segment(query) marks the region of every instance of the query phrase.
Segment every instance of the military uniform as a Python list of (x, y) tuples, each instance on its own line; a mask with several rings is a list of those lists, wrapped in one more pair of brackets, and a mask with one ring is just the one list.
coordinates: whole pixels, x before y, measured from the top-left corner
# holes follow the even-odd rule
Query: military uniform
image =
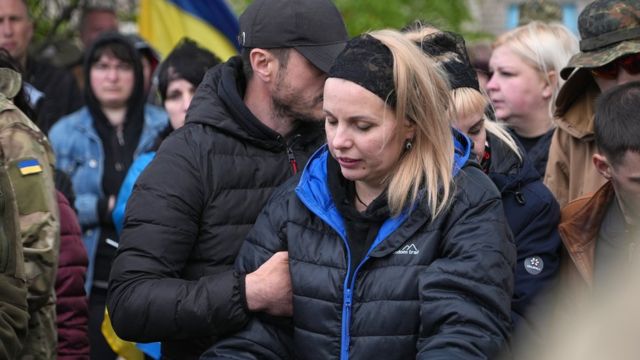
[(0, 97), (0, 153), (2, 184), (14, 197), (11, 206), (5, 209), (5, 213), (11, 211), (17, 214), (17, 223), (22, 245), (22, 253), (24, 257), (24, 272), (19, 274), (26, 280), (27, 290), (27, 302), (29, 317), (27, 338), (22, 342), (22, 350), (17, 359), (55, 359), (57, 341), (54, 286), (59, 253), (59, 218), (53, 178), (54, 155), (46, 137), (10, 100), (17, 94), (21, 84), (21, 79), (19, 73), (7, 68), (0, 68), (0, 81), (2, 93)]

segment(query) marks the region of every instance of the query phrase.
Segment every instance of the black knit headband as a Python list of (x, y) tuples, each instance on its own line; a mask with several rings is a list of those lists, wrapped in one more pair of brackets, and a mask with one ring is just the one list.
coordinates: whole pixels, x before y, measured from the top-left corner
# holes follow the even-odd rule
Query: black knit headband
[(354, 38), (348, 41), (346, 47), (337, 58), (329, 73), (329, 77), (339, 78), (353, 82), (361, 86), (375, 94), (393, 108), (396, 104), (396, 97), (393, 70), (393, 56), (391, 52), (384, 44), (374, 37), (365, 34)]
[(460, 35), (450, 32), (438, 32), (425, 36), (419, 44), (424, 53), (433, 57), (437, 63), (441, 64), (445, 71), (448, 75), (450, 83), (452, 89), (467, 87), (480, 91), (479, 85), (475, 71), (468, 57), (464, 40)]

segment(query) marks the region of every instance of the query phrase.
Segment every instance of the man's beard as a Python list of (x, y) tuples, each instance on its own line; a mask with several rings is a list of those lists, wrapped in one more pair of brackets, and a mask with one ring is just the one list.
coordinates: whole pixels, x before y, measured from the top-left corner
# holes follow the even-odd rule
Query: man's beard
[[(311, 111), (305, 112), (298, 111), (292, 108), (288, 101), (286, 104), (282, 99), (275, 97), (272, 98), (273, 110), (275, 115), (277, 119), (289, 118), (293, 119), (297, 121), (306, 122), (319, 122), (323, 120), (321, 117), (319, 118), (315, 116)], [(313, 102), (315, 103), (322, 102), (322, 97)]]
[[(289, 118), (296, 121), (309, 122), (319, 122), (323, 120), (321, 114), (317, 118), (313, 113), (313, 109), (323, 102), (323, 96), (322, 92), (308, 104), (305, 103), (300, 95), (293, 92), (289, 87), (284, 84), (284, 81), (280, 73), (276, 83), (276, 88), (272, 98), (273, 111), (276, 118), (281, 119)], [(295, 106), (299, 109), (294, 109), (293, 105), (303, 105), (301, 106)], [(284, 93), (284, 97), (280, 95)]]

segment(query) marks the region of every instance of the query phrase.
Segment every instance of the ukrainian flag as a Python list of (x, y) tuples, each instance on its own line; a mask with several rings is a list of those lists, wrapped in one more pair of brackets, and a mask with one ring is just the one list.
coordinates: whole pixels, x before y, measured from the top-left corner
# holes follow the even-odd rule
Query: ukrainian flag
[(28, 159), (17, 162), (17, 166), (22, 176), (27, 175), (28, 175), (42, 172), (42, 168), (40, 164), (37, 159), (33, 158)]
[(210, 50), (224, 61), (238, 52), (237, 36), (239, 31), (239, 26), (237, 18), (224, 0), (140, 0), (139, 29), (140, 35), (165, 57), (183, 37), (188, 37)]

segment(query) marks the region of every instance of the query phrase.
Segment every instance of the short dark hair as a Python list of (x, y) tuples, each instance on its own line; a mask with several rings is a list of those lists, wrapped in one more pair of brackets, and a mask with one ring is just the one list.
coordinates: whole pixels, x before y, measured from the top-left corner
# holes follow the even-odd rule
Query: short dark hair
[[(253, 70), (251, 66), (250, 59), (250, 53), (255, 48), (243, 48), (241, 52), (242, 61), (243, 65), (243, 72), (244, 76), (247, 81), (253, 76)], [(272, 53), (278, 60), (280, 68), (286, 68), (289, 58), (291, 48), (275, 48), (271, 49), (265, 49)]]
[(113, 15), (113, 16), (117, 18), (117, 14), (115, 8), (111, 6), (105, 5), (85, 5), (82, 9), (78, 26), (81, 32), (85, 30), (86, 20), (89, 14), (96, 12), (100, 12), (109, 13)]
[(194, 41), (185, 37), (171, 52), (164, 61), (160, 64), (158, 72), (158, 89), (163, 103), (166, 99), (168, 84), (175, 79), (182, 79), (188, 81), (196, 87), (199, 85), (208, 69), (220, 63), (220, 59), (208, 50), (201, 47)]
[(630, 82), (622, 85), (616, 86), (600, 95), (596, 103), (595, 122), (595, 138), (597, 147), (608, 159), (614, 166), (619, 164), (627, 151), (631, 151), (640, 153), (640, 118), (638, 112), (640, 108), (640, 82)]
[(104, 54), (108, 54), (116, 58), (125, 63), (132, 65), (140, 59), (135, 58), (133, 53), (131, 51), (133, 45), (128, 46), (122, 42), (110, 41), (108, 42), (103, 42), (96, 46), (89, 60), (90, 65), (97, 63)]

